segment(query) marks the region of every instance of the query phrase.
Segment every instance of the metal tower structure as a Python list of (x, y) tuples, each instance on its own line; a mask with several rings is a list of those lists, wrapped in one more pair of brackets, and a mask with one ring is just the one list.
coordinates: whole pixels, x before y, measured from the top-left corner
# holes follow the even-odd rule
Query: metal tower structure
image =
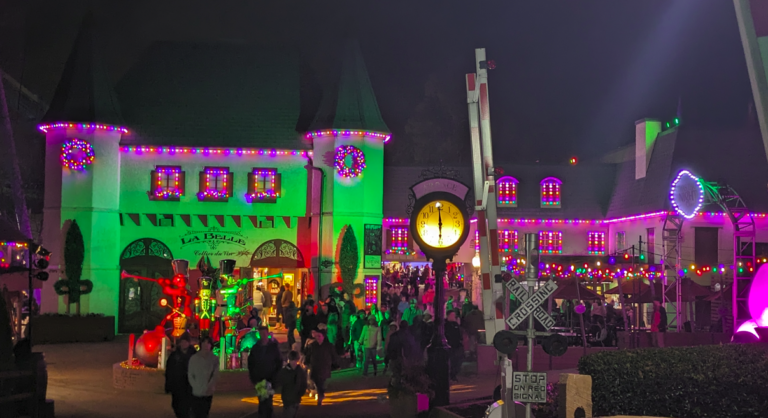
[[(669, 212), (665, 218), (662, 231), (663, 260), (664, 278), (663, 280), (662, 291), (665, 302), (671, 304), (675, 310), (675, 319), (669, 323), (670, 327), (674, 323), (677, 331), (681, 332), (681, 306), (682, 302), (681, 289), (681, 282), (679, 272), (682, 266), (681, 259), (681, 246), (682, 228), (685, 218), (675, 212)], [(669, 298), (668, 291), (673, 285), (676, 287), (676, 297), (674, 301)], [(669, 278), (674, 278), (674, 283), (669, 282)]]

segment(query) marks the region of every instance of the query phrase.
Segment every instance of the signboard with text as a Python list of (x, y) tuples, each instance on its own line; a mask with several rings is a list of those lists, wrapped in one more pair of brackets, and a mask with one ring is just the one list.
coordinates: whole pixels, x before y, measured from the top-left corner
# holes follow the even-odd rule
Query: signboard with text
[(551, 328), (555, 325), (555, 321), (541, 306), (544, 301), (557, 289), (557, 285), (551, 280), (547, 282), (540, 288), (529, 298), (528, 292), (520, 283), (513, 279), (508, 282), (507, 286), (511, 293), (522, 302), (521, 306), (511, 314), (507, 321), (511, 329), (514, 329), (531, 315), (544, 326), (547, 330)]
[(530, 372), (513, 372), (513, 402), (546, 403), (547, 390), (546, 373)]

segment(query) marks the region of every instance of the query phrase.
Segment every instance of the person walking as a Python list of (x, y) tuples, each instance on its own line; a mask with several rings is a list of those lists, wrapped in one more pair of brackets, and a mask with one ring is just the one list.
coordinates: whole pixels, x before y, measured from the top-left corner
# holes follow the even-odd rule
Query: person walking
[(355, 319), (351, 326), (349, 345), (352, 351), (352, 361), (359, 369), (362, 365), (363, 359), (363, 351), (359, 342), (363, 329), (367, 323), (365, 317), (365, 312), (361, 310), (358, 311)]
[(457, 381), (458, 372), (460, 372), (464, 354), (464, 350), (460, 326), (457, 320), (457, 315), (455, 310), (448, 311), (448, 313), (444, 328), (445, 337), (450, 347), (450, 379), (453, 381)]
[(651, 330), (653, 338), (654, 347), (664, 347), (664, 334), (666, 331), (668, 324), (667, 314), (660, 298), (656, 298), (653, 302), (654, 310)]
[(373, 364), (374, 377), (377, 375), (377, 352), (379, 345), (381, 342), (381, 331), (378, 325), (375, 317), (372, 314), (368, 319), (368, 323), (363, 329), (359, 340), (364, 353), (363, 376), (368, 376), (368, 368), (369, 362)]
[[(264, 325), (259, 328), (259, 341), (251, 349), (248, 358), (248, 371), (251, 382), (255, 385), (260, 382), (265, 381), (274, 386), (276, 376), (282, 366), (282, 360), (279, 348), (277, 343), (269, 334), (269, 329)], [(271, 418), (273, 414), (273, 396), (269, 395), (259, 400), (258, 414), (259, 418)]]
[(260, 311), (262, 318), (262, 325), (270, 326), (268, 316), (273, 305), (273, 301), (272, 296), (268, 290), (261, 288), (260, 290), (264, 297), (264, 302), (263, 307), (265, 308)]
[(294, 349), (293, 347), (296, 342), (295, 338), (295, 334), (297, 323), (297, 318), (298, 310), (294, 301), (292, 299), (287, 306), (283, 310), (283, 320), (286, 327), (287, 337), (287, 341), (289, 345), (290, 349)]
[(281, 285), (275, 299), (276, 323), (276, 329), (280, 329), (284, 321), (284, 308), (282, 304), (282, 298), (286, 290), (285, 285)]
[(410, 299), (409, 303), (409, 307), (403, 312), (402, 316), (402, 320), (407, 321), (409, 325), (413, 325), (414, 318), (417, 316), (423, 316), (423, 311), (417, 307), (417, 299)]
[(288, 363), (280, 371), (277, 378), (277, 383), (280, 389), (283, 406), (283, 418), (295, 418), (297, 414), (301, 399), (306, 392), (307, 388), (307, 374), (303, 367), (299, 364), (300, 354), (295, 350), (288, 353)]
[[(258, 311), (256, 312), (263, 316), (264, 307), (266, 303), (266, 294), (262, 290), (260, 285), (253, 291), (253, 307)], [(260, 323), (264, 322), (260, 315)]]
[(301, 340), (301, 349), (305, 351), (305, 347), (307, 346), (307, 340), (312, 337), (312, 332), (316, 329), (318, 324), (314, 312), (314, 306), (311, 304), (307, 304), (304, 308), (299, 323), (300, 327), (299, 332)]
[(174, 413), (177, 418), (189, 418), (191, 413), (192, 391), (188, 377), (188, 371), (190, 359), (196, 352), (195, 348), (190, 345), (190, 337), (186, 332), (178, 339), (176, 348), (171, 354), (166, 362), (165, 381), (165, 393), (170, 393), (172, 400), (172, 406)]
[[(293, 292), (291, 290), (291, 284), (284, 284), (285, 291), (276, 299), (276, 304), (281, 307), (282, 313), (285, 318), (285, 312), (288, 308), (291, 302), (294, 302), (294, 306), (295, 305)], [(285, 322), (284, 318), (283, 320), (284, 324)]]
[(390, 361), (394, 358), (396, 361), (400, 354), (401, 349), (398, 337), (394, 335), (398, 332), (397, 324), (393, 323), (390, 323), (387, 334), (385, 338), (384, 350), (385, 354), (384, 363), (384, 368), (383, 373), (386, 374), (389, 366)]
[(192, 390), (191, 410), (193, 418), (208, 418), (212, 403), (212, 398), (219, 376), (219, 371), (218, 358), (212, 353), (213, 340), (208, 336), (204, 336), (200, 341), (200, 350), (190, 358), (188, 372), (188, 381)]
[(325, 333), (318, 331), (313, 331), (312, 336), (314, 340), (308, 346), (304, 364), (309, 364), (309, 373), (310, 379), (314, 382), (317, 393), (317, 405), (321, 406), (325, 396), (326, 382), (331, 376), (331, 371), (338, 366), (338, 358), (334, 346), (327, 341)]

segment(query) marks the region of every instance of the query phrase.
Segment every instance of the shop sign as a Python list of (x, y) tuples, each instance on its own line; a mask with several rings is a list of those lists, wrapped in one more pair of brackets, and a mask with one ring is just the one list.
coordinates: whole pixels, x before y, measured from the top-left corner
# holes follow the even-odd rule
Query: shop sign
[(411, 188), (416, 200), (427, 194), (435, 192), (445, 192), (453, 194), (463, 200), (466, 196), (469, 190), (469, 187), (458, 181), (446, 178), (433, 178), (431, 179), (424, 180), (412, 186)]
[(188, 246), (204, 245), (211, 250), (215, 250), (222, 244), (245, 248), (247, 244), (245, 236), (239, 231), (221, 231), (215, 226), (203, 231), (188, 231), (179, 237), (181, 242), (179, 247), (184, 248)]
[(381, 269), (382, 245), (382, 224), (364, 224), (365, 231), (364, 240), (364, 269)]
[(687, 170), (680, 171), (673, 182), (670, 191), (670, 199), (673, 206), (677, 213), (688, 219), (693, 218), (700, 210), (704, 202), (704, 189), (700, 179)]
[(546, 373), (530, 372), (513, 372), (513, 402), (546, 403)]

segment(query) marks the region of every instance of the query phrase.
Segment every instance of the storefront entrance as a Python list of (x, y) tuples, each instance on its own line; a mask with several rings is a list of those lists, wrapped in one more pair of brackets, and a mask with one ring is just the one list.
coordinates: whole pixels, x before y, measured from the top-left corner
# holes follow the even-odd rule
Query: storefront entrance
[[(116, 278), (120, 281), (120, 292), (118, 318), (118, 333), (141, 333), (145, 330), (152, 330), (159, 324), (167, 313), (167, 309), (160, 306), (159, 301), (163, 295), (161, 287), (156, 283), (152, 281)], [(128, 274), (152, 278), (170, 278), (173, 274), (172, 264), (173, 256), (168, 247), (160, 241), (149, 238), (144, 238), (133, 242), (126, 247), (120, 258), (120, 269)]]
[(306, 267), (303, 255), (295, 245), (285, 240), (276, 239), (262, 243), (254, 252), (251, 259), (250, 266), (253, 270), (254, 286), (272, 297), (273, 303), (269, 313), (270, 322), (273, 322), (276, 314), (276, 297), (282, 285), (290, 286), (296, 305), (300, 306), (307, 284), (309, 271)]

